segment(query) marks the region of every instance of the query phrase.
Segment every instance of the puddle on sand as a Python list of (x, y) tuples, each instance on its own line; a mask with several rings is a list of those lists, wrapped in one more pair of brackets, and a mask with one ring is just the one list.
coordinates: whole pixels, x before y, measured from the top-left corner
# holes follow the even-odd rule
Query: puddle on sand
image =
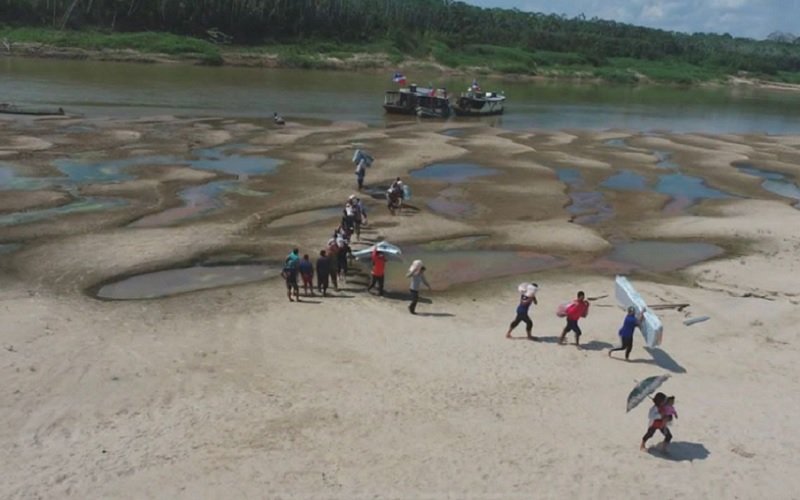
[(129, 227), (158, 227), (167, 226), (182, 221), (201, 216), (220, 208), (224, 205), (221, 196), (237, 183), (234, 181), (217, 181), (179, 191), (178, 195), (185, 204), (182, 206), (168, 209), (158, 213), (142, 217), (129, 225)]
[(741, 172), (764, 179), (761, 185), (763, 189), (776, 195), (795, 200), (799, 203), (794, 203), (794, 207), (800, 209), (800, 188), (787, 174), (758, 168), (751, 164), (747, 163), (741, 163), (733, 165)]
[(83, 198), (69, 204), (51, 208), (6, 214), (0, 216), (0, 226), (8, 226), (36, 222), (58, 216), (81, 213), (104, 211), (128, 205), (127, 201), (120, 199), (98, 198)]
[(445, 129), (440, 132), (442, 134), (449, 137), (463, 137), (465, 134), (466, 129), (462, 128), (451, 128), (449, 129)]
[(603, 141), (603, 144), (611, 147), (625, 149), (629, 147), (624, 138), (616, 138), (610, 139)]
[[(453, 250), (441, 251), (427, 250), (421, 246), (403, 248), (404, 263), (392, 263), (387, 266), (387, 286), (393, 290), (407, 290), (409, 282), (405, 275), (411, 262), (416, 259), (421, 259), (427, 268), (426, 276), (434, 290), (443, 290), (454, 286), (507, 276), (514, 276), (563, 266), (563, 261), (555, 257), (543, 254), (525, 251), (481, 250)], [(519, 279), (531, 279), (530, 275), (526, 277), (519, 276)]]
[(468, 236), (431, 241), (416, 246), (416, 248), (425, 251), (442, 251), (455, 250), (472, 249), (477, 245), (489, 239), (489, 235), (475, 235), (471, 236)]
[(125, 170), (132, 167), (174, 164), (179, 163), (174, 156), (154, 155), (112, 160), (90, 161), (64, 158), (53, 161), (53, 165), (67, 177), (62, 179), (52, 178), (56, 182), (75, 184), (106, 183), (123, 181), (135, 179), (133, 175), (127, 174)]
[(343, 215), (343, 208), (337, 207), (328, 207), (295, 213), (278, 218), (269, 223), (267, 227), (276, 228), (293, 227), (311, 224), (322, 221), (335, 219), (339, 220)]
[(272, 265), (256, 264), (248, 265), (231, 265), (198, 266), (160, 271), (133, 276), (122, 280), (104, 285), (97, 292), (96, 296), (101, 299), (118, 300), (135, 300), (161, 298), (184, 293), (226, 286), (257, 282), (276, 277), (280, 274), (280, 267)]
[(0, 163), (0, 191), (5, 190), (23, 190), (28, 191), (46, 189), (58, 184), (57, 179), (42, 177), (20, 177), (16, 175), (16, 171), (10, 164), (4, 163)]
[(282, 162), (273, 158), (257, 156), (240, 155), (232, 152), (249, 146), (245, 144), (233, 144), (209, 148), (193, 150), (192, 155), (195, 159), (186, 162), (182, 162), (193, 168), (207, 170), (211, 170), (239, 176), (261, 175), (275, 172)]
[(438, 163), (428, 165), (420, 169), (409, 172), (412, 178), (432, 180), (450, 183), (461, 183), (466, 182), (474, 178), (488, 176), (497, 175), (501, 172), (495, 169), (484, 167), (476, 164), (468, 163)]
[(655, 150), (653, 152), (657, 159), (656, 167), (663, 169), (675, 170), (679, 168), (678, 164), (672, 161), (672, 157), (671, 153), (664, 151)]
[(570, 193), (571, 201), (567, 208), (574, 217), (572, 222), (589, 225), (596, 224), (614, 217), (614, 211), (612, 207), (606, 203), (604, 195), (599, 192), (574, 192)]
[(643, 191), (647, 189), (647, 181), (645, 177), (639, 174), (629, 170), (623, 170), (611, 176), (601, 183), (599, 186), (615, 190), (630, 191)]
[(723, 254), (725, 250), (713, 244), (693, 242), (636, 241), (615, 244), (609, 254), (593, 263), (593, 267), (617, 272), (633, 271), (638, 269), (656, 272), (666, 272), (678, 270)]
[(269, 193), (242, 188), (239, 181), (215, 181), (203, 185), (191, 187), (179, 192), (178, 195), (185, 205), (165, 210), (161, 212), (143, 217), (132, 223), (128, 227), (162, 227), (202, 216), (223, 208), (225, 204), (222, 198), (226, 193), (237, 194), (244, 196), (267, 196)]
[(558, 168), (556, 172), (558, 179), (566, 184), (570, 188), (568, 192), (571, 202), (566, 208), (573, 216), (573, 221), (577, 223), (591, 225), (610, 219), (614, 216), (614, 212), (611, 206), (607, 203), (603, 194), (596, 191), (581, 191), (580, 189), (584, 187), (583, 177), (578, 169), (568, 168)]
[(189, 159), (170, 155), (149, 155), (113, 160), (95, 160), (62, 158), (53, 161), (53, 166), (62, 173), (64, 177), (44, 177), (38, 178), (18, 177), (12, 166), (7, 164), (0, 164), (0, 189), (14, 189), (35, 190), (55, 186), (70, 186), (94, 183), (107, 183), (131, 180), (136, 177), (127, 171), (133, 167), (148, 166), (167, 166), (172, 165), (221, 172), (238, 176), (242, 180), (246, 180), (248, 176), (274, 173), (282, 162), (273, 158), (257, 156), (243, 156), (232, 152), (247, 145), (224, 145), (218, 147), (193, 150)]
[(722, 199), (734, 197), (731, 194), (709, 187), (703, 179), (679, 173), (660, 175), (654, 191), (659, 193), (668, 195), (672, 198), (668, 204), (663, 209), (665, 213), (677, 213), (687, 208), (701, 200), (710, 199)]
[(476, 210), (475, 204), (469, 202), (456, 200), (444, 197), (438, 197), (428, 201), (426, 204), (429, 209), (435, 213), (448, 217), (459, 218), (466, 218), (475, 214)]
[(0, 244), (0, 255), (10, 254), (16, 251), (21, 248), (22, 245), (18, 243), (9, 243), (5, 244)]

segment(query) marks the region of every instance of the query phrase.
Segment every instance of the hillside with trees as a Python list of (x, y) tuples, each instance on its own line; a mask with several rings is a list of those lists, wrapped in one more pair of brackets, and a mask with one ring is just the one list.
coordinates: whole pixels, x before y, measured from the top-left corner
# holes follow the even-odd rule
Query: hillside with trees
[(58, 33), (87, 29), (98, 35), (157, 32), (209, 40), (209, 32), (214, 43), (227, 42), (239, 47), (278, 47), (302, 66), (305, 59), (310, 65), (317, 54), (383, 50), (398, 62), (406, 58), (429, 59), (453, 68), (482, 66), (499, 73), (546, 74), (550, 71), (588, 71), (596, 76), (624, 80), (644, 75), (653, 79), (692, 82), (743, 72), (779, 80), (796, 81), (800, 68), (800, 45), (797, 38), (781, 33), (761, 41), (710, 33), (684, 34), (597, 19), (573, 18), (497, 8), (482, 8), (451, 0), (3, 0), (0, 4), (0, 35), (17, 42), (36, 37), (33, 31), (19, 28), (36, 28), (53, 43), (58, 43)]

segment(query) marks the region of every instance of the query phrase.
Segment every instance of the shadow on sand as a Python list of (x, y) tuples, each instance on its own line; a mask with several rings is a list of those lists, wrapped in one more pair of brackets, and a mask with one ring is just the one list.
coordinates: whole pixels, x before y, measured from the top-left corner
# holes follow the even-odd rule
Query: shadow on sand
[(455, 315), (450, 313), (440, 312), (418, 312), (417, 311), (416, 316), (429, 317), (455, 317)]
[[(593, 351), (600, 351), (612, 347), (612, 345), (606, 342), (594, 340), (589, 342), (583, 343), (579, 346), (582, 350)], [(561, 336), (533, 336), (535, 337), (534, 341), (543, 343), (558, 344)], [(574, 337), (567, 336), (565, 346), (574, 346)], [(526, 339), (525, 337), (521, 337), (522, 339)]]
[(606, 350), (613, 347), (613, 345), (607, 342), (594, 340), (589, 342), (581, 344), (580, 348), (584, 350), (595, 351), (599, 351)]
[(687, 373), (687, 370), (676, 361), (665, 351), (658, 348), (653, 348), (645, 347), (645, 350), (652, 356), (653, 360), (643, 360), (640, 362), (655, 364), (661, 368), (669, 371), (673, 373)]
[(710, 451), (702, 444), (689, 442), (672, 442), (669, 446), (667, 452), (662, 452), (658, 446), (649, 447), (647, 452), (652, 456), (666, 460), (676, 462), (700, 460), (705, 460), (710, 455)]
[[(405, 301), (410, 302), (411, 296), (408, 292), (390, 291), (384, 291), (383, 297), (388, 299), (393, 300)], [(432, 300), (424, 297), (420, 297), (418, 301), (421, 304), (432, 304)], [(374, 289), (371, 293), (377, 295)]]

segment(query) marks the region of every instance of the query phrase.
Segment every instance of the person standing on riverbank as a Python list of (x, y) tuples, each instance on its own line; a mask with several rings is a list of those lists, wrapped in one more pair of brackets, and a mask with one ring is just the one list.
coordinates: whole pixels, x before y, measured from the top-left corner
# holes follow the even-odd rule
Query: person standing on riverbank
[(416, 314), (416, 309), (419, 299), (419, 289), (421, 284), (424, 284), (431, 291), (431, 287), (426, 279), (424, 273), (426, 269), (421, 260), (415, 260), (412, 264), (406, 277), (411, 279), (410, 280), (409, 290), (411, 294), (411, 302), (408, 307), (411, 314)]
[(629, 356), (633, 346), (633, 338), (636, 327), (640, 325), (645, 311), (644, 310), (637, 316), (635, 307), (629, 306), (627, 310), (627, 314), (624, 320), (623, 324), (618, 333), (621, 341), (621, 347), (613, 348), (608, 351), (608, 356), (611, 357), (611, 353), (617, 351), (625, 351), (625, 360), (629, 362)]
[(326, 297), (329, 284), (330, 270), (330, 261), (326, 254), (326, 250), (321, 250), (320, 255), (316, 262), (317, 284), (319, 293)]
[(339, 248), (336, 241), (336, 236), (338, 233), (338, 227), (334, 234), (335, 236), (328, 241), (327, 248), (327, 253), (329, 260), (329, 276), (335, 291), (339, 291), (338, 282), (338, 277), (339, 267), (338, 258)]
[(294, 294), (296, 301), (300, 302), (298, 280), (298, 270), (299, 260), (298, 249), (294, 249), (285, 260), (283, 269), (281, 273), (282, 277), (284, 278), (287, 290), (287, 296), (290, 302), (292, 302), (292, 291)]
[(565, 344), (566, 335), (571, 331), (575, 332), (575, 336), (576, 340), (575, 345), (580, 348), (580, 338), (582, 332), (578, 324), (579, 320), (588, 316), (590, 303), (585, 299), (585, 295), (583, 291), (579, 291), (575, 300), (566, 307), (566, 325), (562, 332), (559, 340), (559, 344)]
[(386, 260), (386, 256), (378, 250), (376, 245), (372, 251), (371, 258), (373, 266), (371, 274), (371, 281), (366, 291), (371, 291), (374, 286), (378, 285), (378, 292), (380, 296), (384, 296), (384, 281)]
[(305, 296), (309, 296), (309, 291), (312, 298), (314, 295), (314, 288), (313, 283), (314, 267), (307, 254), (305, 254), (299, 262), (299, 272), (303, 283), (304, 293)]

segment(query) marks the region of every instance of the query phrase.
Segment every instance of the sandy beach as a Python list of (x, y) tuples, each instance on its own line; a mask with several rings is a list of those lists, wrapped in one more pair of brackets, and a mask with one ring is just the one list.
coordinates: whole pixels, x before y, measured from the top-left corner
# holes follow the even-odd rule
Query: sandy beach
[[(627, 131), (509, 131), (467, 122), (450, 124), (397, 121), (382, 130), (351, 122), (331, 123), (291, 120), (283, 128), (265, 120), (163, 117), (134, 120), (86, 118), (0, 120), (0, 296), (4, 321), (0, 366), (4, 387), (0, 405), (0, 498), (48, 498), (797, 498), (800, 440), (792, 424), (800, 378), (797, 341), (800, 214), (787, 190), (800, 174), (800, 138), (774, 135), (641, 134)], [(363, 243), (385, 239), (426, 260), (433, 291), (423, 290), (417, 316), (409, 315), (405, 263), (390, 263), (386, 298), (365, 293), (368, 268), (360, 264), (338, 292), (289, 304), (277, 270), (290, 248), (317, 255), (337, 224), (336, 210), (356, 188), (351, 157), (356, 146), (375, 156), (362, 196), (370, 213)], [(260, 264), (264, 279), (188, 292), (141, 300), (99, 300), (95, 294), (123, 278), (200, 264), (224, 273), (228, 267)], [(613, 276), (625, 272), (650, 304), (690, 304), (657, 310), (665, 326), (661, 349), (646, 349), (637, 332), (630, 363), (607, 357), (625, 315), (614, 299)], [(669, 455), (637, 449), (647, 426), (647, 403), (626, 414), (625, 399), (637, 380), (665, 373), (672, 375), (662, 390), (677, 397), (678, 418)], [(580, 289), (593, 299), (580, 348), (556, 344), (564, 321), (554, 311)], [(522, 280), (539, 283), (538, 304), (531, 309), (537, 342), (503, 338), (518, 302), (517, 286)], [(397, 175), (414, 188), (409, 209), (391, 216), (379, 196)], [(468, 164), (474, 176), (428, 177), (420, 170), (433, 164)], [(701, 315), (711, 319), (688, 327), (682, 321)]]

